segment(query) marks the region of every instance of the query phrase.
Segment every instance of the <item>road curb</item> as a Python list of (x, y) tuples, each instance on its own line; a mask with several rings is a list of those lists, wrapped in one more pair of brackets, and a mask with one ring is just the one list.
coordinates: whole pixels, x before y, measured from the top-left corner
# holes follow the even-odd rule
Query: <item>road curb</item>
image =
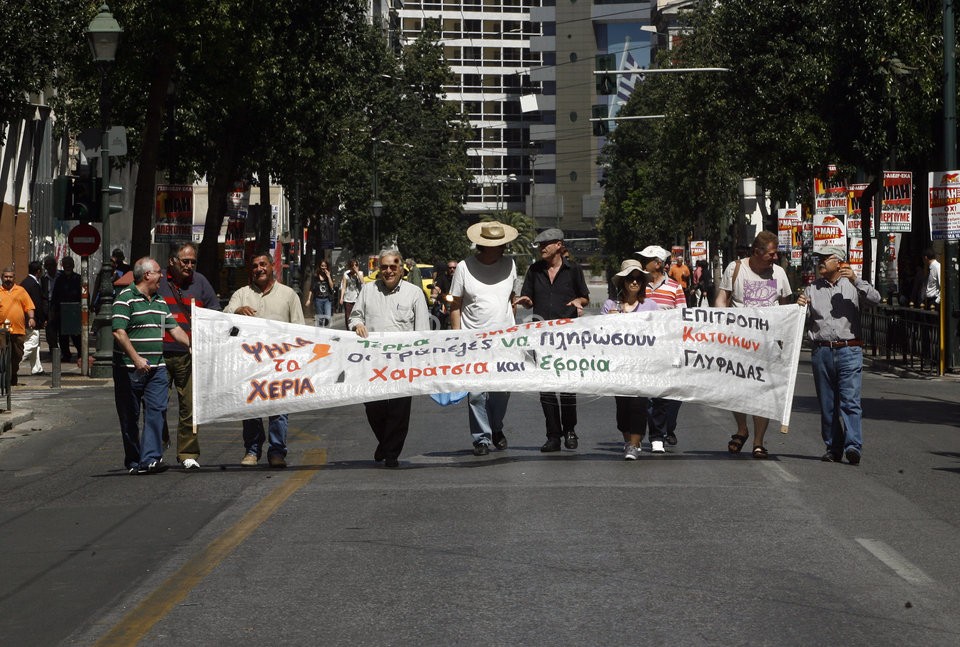
[(0, 412), (0, 433), (5, 433), (17, 425), (31, 420), (35, 417), (32, 409), (16, 409), (7, 411)]

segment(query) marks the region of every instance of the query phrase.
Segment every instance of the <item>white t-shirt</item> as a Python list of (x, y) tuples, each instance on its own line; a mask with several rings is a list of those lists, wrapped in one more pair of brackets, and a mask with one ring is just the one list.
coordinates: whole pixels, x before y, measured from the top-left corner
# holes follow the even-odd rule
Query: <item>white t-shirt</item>
[(515, 324), (515, 320), (511, 303), (511, 296), (514, 291), (514, 284), (517, 277), (514, 261), (510, 258), (502, 257), (492, 265), (483, 264), (475, 257), (469, 257), (458, 264), (453, 276), (449, 293), (453, 296), (461, 298), (461, 329), (478, 329)]
[(935, 298), (938, 304), (940, 300), (940, 263), (936, 260), (931, 260), (929, 265), (925, 291), (925, 298)]
[(748, 257), (740, 260), (740, 267), (737, 277), (736, 286), (732, 285), (736, 262), (730, 263), (725, 270), (719, 288), (731, 292), (731, 306), (736, 307), (762, 307), (776, 305), (781, 297), (789, 297), (792, 293), (788, 278), (783, 268), (778, 265), (774, 264), (770, 271), (758, 275), (751, 269)]

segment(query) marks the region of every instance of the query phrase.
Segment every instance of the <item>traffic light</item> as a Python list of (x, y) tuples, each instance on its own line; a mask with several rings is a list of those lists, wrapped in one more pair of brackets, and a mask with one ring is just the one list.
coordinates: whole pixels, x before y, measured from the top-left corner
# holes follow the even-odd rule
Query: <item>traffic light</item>
[(616, 68), (616, 55), (612, 54), (596, 56), (596, 71), (605, 73), (596, 75), (596, 90), (598, 95), (611, 95), (616, 93), (617, 89), (616, 75), (612, 73)]
[(52, 217), (58, 220), (66, 220), (70, 219), (70, 209), (72, 197), (71, 190), (73, 178), (69, 176), (59, 176), (53, 179), (52, 188)]
[(609, 125), (608, 121), (609, 115), (609, 109), (607, 105), (604, 104), (600, 105), (592, 105), (592, 118), (600, 121), (592, 121), (593, 131), (593, 136), (606, 136), (609, 132)]
[(72, 176), (68, 203), (69, 211), (69, 219), (87, 223), (91, 222), (97, 213), (95, 209), (95, 195), (91, 180)]
[[(98, 222), (102, 221), (102, 208), (101, 204), (102, 198), (102, 178), (93, 178), (89, 183), (91, 199), (90, 204), (90, 219), (86, 222)], [(109, 203), (109, 209), (108, 213), (112, 214), (122, 211), (123, 207), (117, 204)], [(115, 195), (122, 192), (122, 186), (109, 185), (109, 195)]]

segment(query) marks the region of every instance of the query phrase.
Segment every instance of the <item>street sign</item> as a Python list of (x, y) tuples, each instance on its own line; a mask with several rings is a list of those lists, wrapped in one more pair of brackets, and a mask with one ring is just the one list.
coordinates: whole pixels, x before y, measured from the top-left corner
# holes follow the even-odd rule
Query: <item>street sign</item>
[(68, 244), (71, 250), (82, 257), (90, 256), (99, 249), (101, 240), (100, 232), (90, 224), (82, 223), (73, 227), (68, 234)]

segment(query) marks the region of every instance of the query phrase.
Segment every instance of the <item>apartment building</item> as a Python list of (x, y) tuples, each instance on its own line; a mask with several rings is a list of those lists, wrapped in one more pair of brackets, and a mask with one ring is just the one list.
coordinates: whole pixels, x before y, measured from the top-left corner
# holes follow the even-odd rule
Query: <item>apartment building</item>
[(561, 226), (572, 237), (593, 237), (603, 191), (597, 158), (605, 139), (595, 136), (590, 120), (594, 104), (607, 103), (613, 115), (624, 95), (597, 97), (594, 71), (598, 54), (615, 54), (618, 67), (645, 67), (649, 60), (651, 34), (640, 28), (650, 23), (650, 3), (601, 0), (395, 0), (387, 10), (396, 13), (401, 42), (409, 42), (421, 32), (429, 19), (439, 23), (446, 57), (455, 76), (446, 97), (460, 104), (472, 127), (470, 158), (475, 181), (463, 209), (469, 214), (491, 213), (501, 210), (522, 211), (534, 217), (539, 227)]

